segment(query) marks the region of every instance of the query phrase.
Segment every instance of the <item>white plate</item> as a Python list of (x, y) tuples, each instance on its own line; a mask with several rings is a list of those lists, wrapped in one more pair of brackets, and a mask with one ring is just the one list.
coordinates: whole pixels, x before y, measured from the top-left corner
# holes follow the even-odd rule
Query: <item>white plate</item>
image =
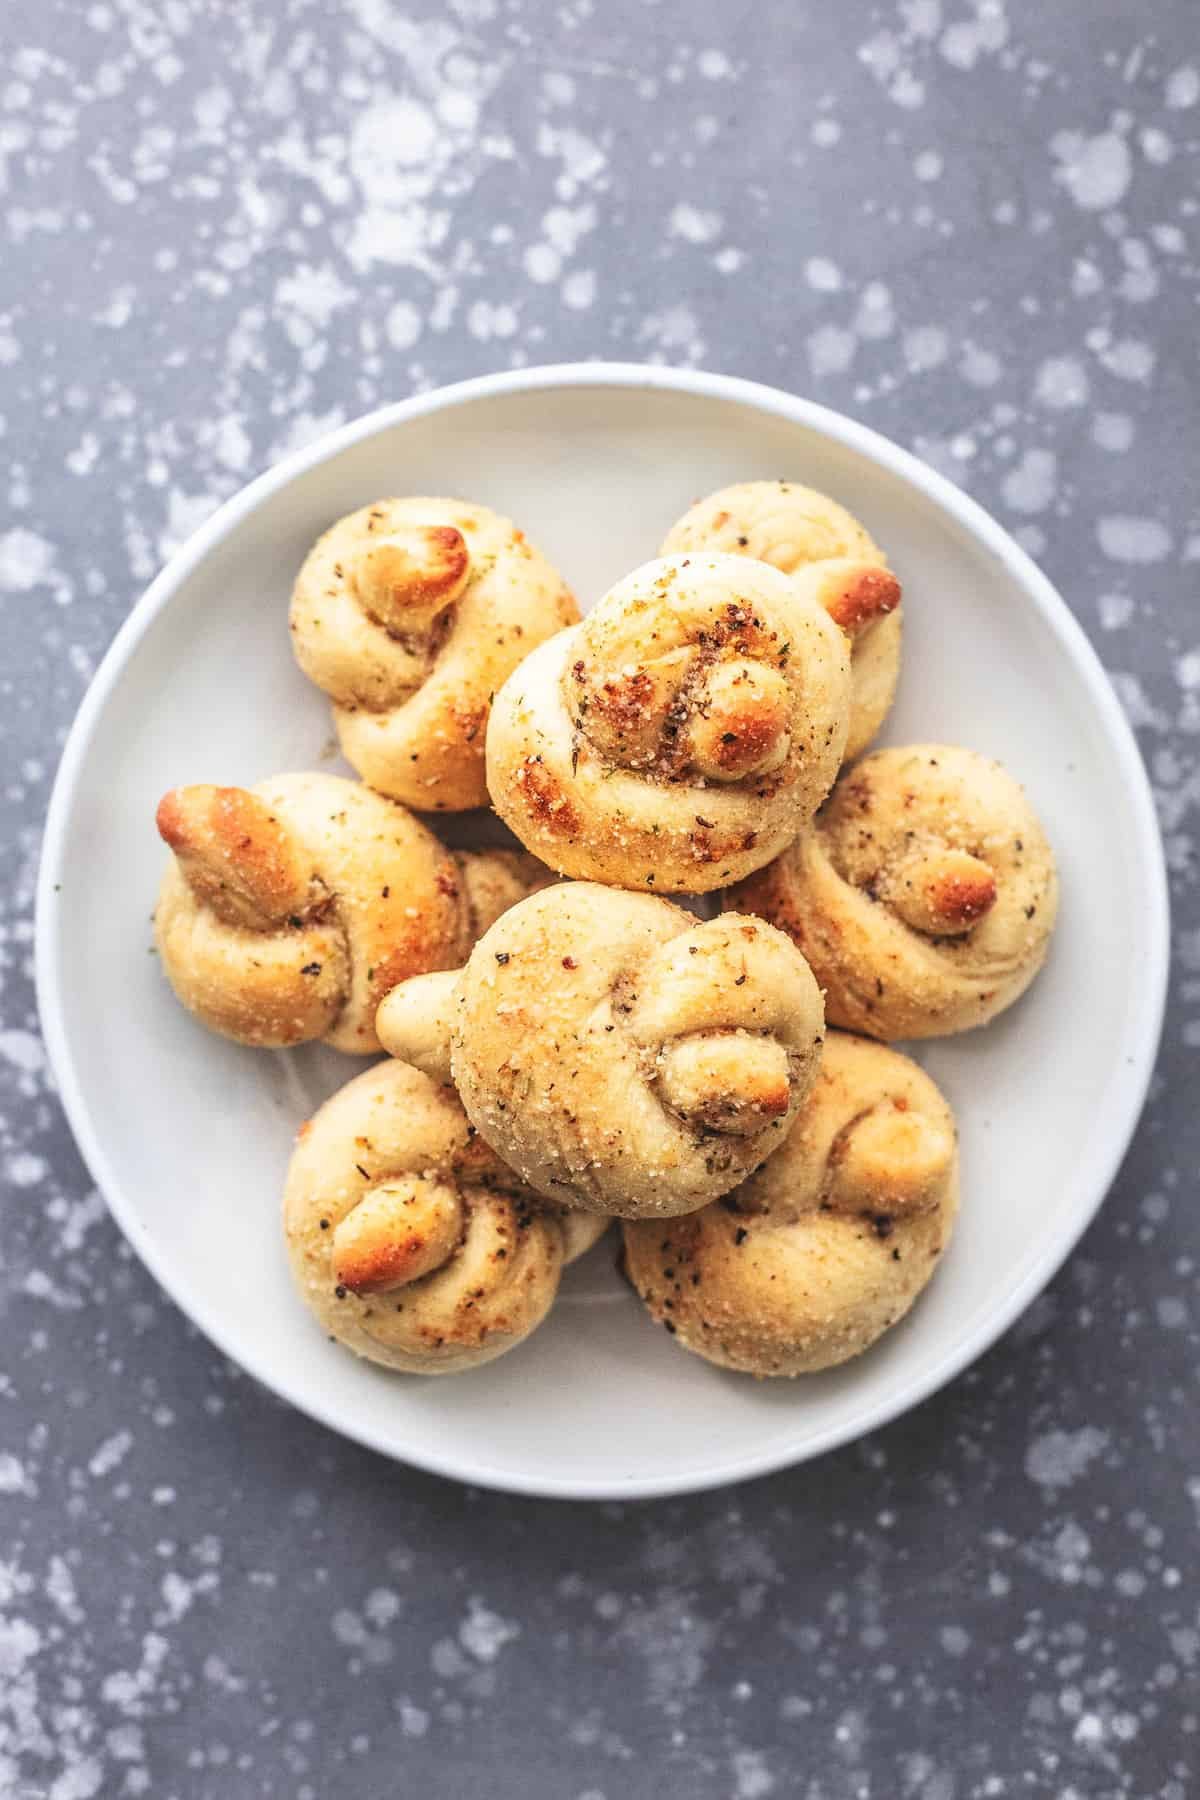
[[(1104, 1198), (1142, 1106), (1162, 1021), (1168, 941), (1164, 867), (1146, 779), (1130, 732), (1089, 643), (1047, 581), (996, 523), (942, 478), (865, 427), (780, 392), (711, 374), (596, 364), (532, 370), (465, 383), (376, 412), (283, 462), (223, 507), (175, 557), (131, 614), (88, 692), (65, 751), (49, 815), (38, 905), (37, 963), (43, 1023), (67, 1114), (88, 1164), (130, 1241), (172, 1297), (227, 1354), (302, 1410), (386, 1454), (479, 1484), (544, 1495), (619, 1498), (703, 1489), (809, 1458), (890, 1419), (931, 1392), (989, 1346), (1053, 1274)], [(905, 667), (887, 739), (957, 741), (999, 758), (1026, 784), (1060, 857), (1062, 921), (1048, 965), (1026, 999), (990, 1028), (922, 1048), (921, 1059), (949, 1095), (963, 1128), (962, 1219), (946, 1262), (909, 1319), (855, 1364), (794, 1383), (758, 1383), (708, 1367), (654, 1328), (614, 1272), (612, 1237), (570, 1274), (550, 1322), (515, 1353), (476, 1373), (434, 1381), (386, 1375), (327, 1343), (292, 1294), (279, 1236), (279, 1194), (295, 1126), (361, 1064), (320, 1049), (267, 1055), (213, 1038), (176, 1004), (151, 954), (149, 920), (163, 855), (152, 820), (162, 790), (184, 782), (242, 783), (319, 762), (330, 735), (326, 704), (292, 664), (285, 619), (290, 582), (310, 542), (336, 517), (383, 493), (458, 492), (514, 514), (588, 602), (655, 550), (665, 529), (694, 497), (732, 480), (784, 474), (837, 495), (887, 548), (906, 588)]]

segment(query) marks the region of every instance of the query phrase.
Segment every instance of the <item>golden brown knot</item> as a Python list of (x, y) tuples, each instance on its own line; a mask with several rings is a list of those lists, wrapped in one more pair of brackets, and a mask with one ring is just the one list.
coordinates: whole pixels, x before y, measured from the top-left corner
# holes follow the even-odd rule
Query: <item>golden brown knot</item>
[(224, 922), (262, 931), (319, 908), (329, 898), (302, 853), (301, 846), (265, 800), (243, 788), (198, 784), (168, 791), (158, 805), (155, 822), (160, 836), (174, 853), (180, 870), (195, 896)]
[(356, 595), (369, 614), (395, 636), (405, 638), (428, 635), (439, 618), (460, 596), (470, 575), (470, 553), (464, 535), (453, 525), (425, 525), (366, 541), (350, 563), (350, 580)]
[(959, 747), (928, 745), (875, 752), (844, 774), (809, 829), (768, 868), (730, 892), (728, 904), (771, 920), (789, 932), (823, 985), (830, 1022), (883, 1038), (934, 1037), (984, 1023), (1019, 997), (1043, 963), (1057, 911), (1058, 888), (1052, 851), (1024, 793), (999, 765)]
[(935, 1204), (956, 1158), (953, 1128), (943, 1113), (914, 1109), (906, 1097), (887, 1096), (867, 1106), (840, 1129), (829, 1148), (827, 1182), (821, 1204), (840, 1212), (888, 1220), (920, 1212)]
[(961, 813), (939, 801), (935, 790), (938, 770), (950, 762), (935, 755), (931, 764), (903, 753), (881, 752), (856, 768), (838, 784), (822, 814), (820, 828), (832, 862), (844, 880), (864, 890), (916, 930), (934, 936), (958, 936), (968, 931), (987, 914), (998, 896), (996, 870), (978, 851), (980, 834)]
[(782, 1043), (735, 1030), (710, 1032), (681, 1037), (663, 1048), (657, 1062), (658, 1088), (665, 1102), (675, 1111), (710, 1131), (748, 1136), (762, 1129), (765, 1123), (785, 1117), (792, 1106), (789, 1054)]
[(580, 629), (578, 655), (571, 666), (565, 697), (576, 728), (608, 761), (675, 781), (687, 776), (727, 783), (769, 773), (787, 759), (793, 698), (784, 672), (791, 653), (789, 640), (740, 601), (721, 599), (689, 605), (686, 595), (664, 585), (658, 603), (633, 608), (625, 619), (613, 620), (592, 613)]
[(663, 543), (664, 555), (710, 548), (765, 561), (789, 575), (807, 565), (841, 558), (882, 565), (886, 558), (859, 521), (844, 507), (830, 497), (797, 482), (764, 480), (732, 484), (698, 501), (672, 526)]
[(488, 779), (495, 808), (528, 847), (563, 874), (663, 892), (706, 893), (761, 865), (799, 830), (826, 792), (841, 757), (850, 699), (848, 642), (823, 609), (776, 569), (746, 559), (704, 552), (649, 563), (617, 584), (579, 627), (533, 652), (497, 694), (488, 735)]
[(934, 1271), (951, 1232), (957, 1204), (957, 1149), (953, 1115), (932, 1080), (909, 1059), (869, 1040), (834, 1031), (826, 1039), (819, 1072), (811, 1091), (767, 1160), (727, 1197), (681, 1219), (627, 1221), (624, 1228), (627, 1273), (653, 1316), (669, 1327), (677, 1343), (713, 1362), (762, 1376), (801, 1374), (833, 1366), (865, 1350), (908, 1310)]
[(542, 1321), (554, 1299), (563, 1265), (595, 1242), (608, 1221), (577, 1216), (533, 1194), (474, 1133), (453, 1090), (401, 1061), (383, 1061), (352, 1080), (323, 1105), (300, 1136), (289, 1167), (284, 1198), (284, 1229), (292, 1272), (299, 1291), (327, 1334), (372, 1361), (412, 1373), (451, 1373), (487, 1362), (517, 1345)]
[(809, 970), (782, 933), (733, 915), (705, 922), (664, 901), (582, 882), (545, 890), (514, 908), (482, 939), (459, 975), (432, 975), (398, 986), (379, 1009), (378, 1030), (385, 1047), (437, 1077), (451, 1071), (468, 1113), (484, 1139), (539, 1192), (585, 1208), (627, 1216), (683, 1214), (729, 1189), (768, 1155), (815, 1075), (823, 1029), (821, 997)]
[(831, 561), (819, 566), (820, 602), (837, 624), (852, 637), (856, 637), (876, 622), (894, 612), (900, 604), (902, 595), (899, 581), (888, 569), (868, 563), (849, 561)]
[(762, 481), (734, 484), (697, 502), (672, 528), (663, 543), (665, 554), (708, 548), (766, 562), (795, 578), (806, 595), (824, 608), (846, 634), (850, 644), (853, 696), (845, 759), (856, 757), (877, 733), (891, 705), (898, 676), (901, 644), (900, 583), (887, 567), (884, 554), (856, 518), (830, 497), (792, 481)]
[(484, 743), (492, 695), (529, 650), (579, 617), (572, 597), (558, 574), (506, 517), (461, 500), (418, 496), (380, 500), (339, 520), (313, 547), (298, 575), (292, 596), (290, 620), (294, 652), (304, 673), (330, 696), (342, 751), (374, 789), (424, 810), (456, 810), (485, 804)]
[(389, 987), (417, 973), (457, 965), (502, 909), (549, 877), (531, 858), (506, 852), (451, 853), (404, 807), (346, 779), (318, 774), (277, 776), (251, 790), (202, 784), (171, 790), (158, 805), (157, 827), (173, 854), (163, 878), (154, 920), (163, 966), (179, 998), (212, 1029), (252, 1046), (286, 1046), (322, 1038), (346, 1052), (368, 1054), (378, 1049), (373, 1015)]
[(464, 1222), (462, 1200), (458, 1190), (421, 1174), (380, 1184), (368, 1190), (358, 1205), (341, 1220), (331, 1238), (332, 1273), (336, 1282), (359, 1294), (379, 1293), (410, 1284), (446, 1262), (460, 1239)]
[(919, 849), (900, 856), (878, 877), (878, 897), (889, 903), (894, 911), (914, 929), (935, 936), (967, 933), (989, 910), (997, 898), (996, 876), (991, 866), (981, 858), (966, 851), (949, 846)]

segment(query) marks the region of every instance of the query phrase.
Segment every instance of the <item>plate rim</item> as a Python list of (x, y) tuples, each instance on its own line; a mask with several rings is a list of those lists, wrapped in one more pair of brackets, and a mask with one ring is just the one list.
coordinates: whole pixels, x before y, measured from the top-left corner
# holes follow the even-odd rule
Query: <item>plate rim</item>
[[(810, 1461), (889, 1423), (930, 1397), (995, 1344), (1056, 1274), (1105, 1201), (1144, 1109), (1164, 1023), (1169, 967), (1169, 894), (1165, 859), (1149, 779), (1133, 732), (1092, 642), (1051, 581), (989, 512), (937, 470), (873, 428), (815, 401), (764, 383), (707, 370), (625, 362), (585, 361), (530, 366), (459, 381), (374, 409), (282, 458), (221, 504), (168, 560), (121, 623), (84, 696), (65, 740), (47, 810), (35, 908), (35, 990), (42, 1032), (61, 1106), (82, 1158), (118, 1227), (166, 1294), (221, 1353), (306, 1416), (391, 1460), (478, 1487), (530, 1497), (612, 1502), (708, 1491)], [(1003, 1302), (980, 1316), (972, 1330), (897, 1391), (853, 1410), (802, 1449), (775, 1448), (708, 1471), (692, 1469), (676, 1477), (621, 1477), (599, 1480), (527, 1475), (422, 1448), (402, 1451), (367, 1424), (346, 1423), (255, 1354), (230, 1347), (223, 1327), (187, 1290), (187, 1282), (158, 1250), (116, 1178), (79, 1077), (66, 1026), (56, 943), (55, 900), (71, 813), (86, 769), (88, 748), (114, 688), (147, 631), (194, 569), (260, 505), (300, 476), (341, 455), (347, 448), (422, 416), (509, 394), (592, 386), (666, 391), (737, 403), (814, 431), (912, 485), (1003, 564), (1077, 668), (1103, 731), (1117, 758), (1136, 827), (1135, 855), (1143, 917), (1145, 966), (1121, 1055), (1125, 1064), (1117, 1104), (1103, 1120), (1094, 1192), (1062, 1222)]]

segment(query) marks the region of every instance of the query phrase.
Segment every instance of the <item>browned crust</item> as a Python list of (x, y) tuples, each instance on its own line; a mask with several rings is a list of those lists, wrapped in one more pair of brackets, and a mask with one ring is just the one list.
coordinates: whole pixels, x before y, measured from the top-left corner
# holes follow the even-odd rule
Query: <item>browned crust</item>
[(752, 701), (721, 713), (714, 721), (720, 729), (696, 732), (697, 737), (702, 737), (704, 761), (713, 763), (725, 773), (734, 774), (755, 769), (777, 744), (786, 720), (781, 721), (779, 708), (766, 700), (757, 705)]
[[(644, 729), (648, 709), (655, 704), (659, 696), (655, 682), (646, 670), (639, 669), (620, 673), (591, 683), (588, 696), (587, 722), (590, 727), (598, 723), (619, 743)], [(575, 662), (572, 669), (573, 679), (582, 684), (586, 679), (586, 664), (582, 659)]]
[(365, 1238), (340, 1252), (335, 1261), (334, 1271), (341, 1284), (359, 1295), (383, 1292), (408, 1283), (425, 1260), (429, 1240), (418, 1231), (412, 1230), (403, 1235), (392, 1237)]
[(525, 758), (515, 771), (514, 780), (523, 795), (532, 818), (540, 825), (553, 832), (570, 835), (578, 831), (581, 823), (579, 813), (556, 777), (538, 755), (532, 755)]
[(293, 840), (283, 824), (258, 796), (242, 788), (198, 784), (169, 790), (159, 802), (155, 819), (160, 836), (175, 854), (189, 886), (221, 916), (240, 923), (271, 926), (307, 902), (307, 885), (298, 866)]
[(467, 575), (470, 559), (469, 549), (462, 533), (453, 525), (435, 525), (422, 528), (421, 536), (428, 552), (428, 560), (423, 564), (415, 563), (408, 590), (420, 601), (447, 599), (460, 588)]
[(931, 907), (950, 924), (964, 926), (977, 920), (990, 910), (997, 898), (997, 885), (994, 873), (981, 871), (977, 878), (951, 874), (939, 876), (930, 882), (927, 891)]
[(894, 611), (902, 599), (901, 584), (893, 573), (882, 567), (864, 566), (856, 568), (844, 583), (839, 583), (834, 593), (826, 598), (824, 603), (828, 613), (841, 628), (852, 635), (868, 624)]
[(381, 540), (366, 547), (354, 572), (354, 588), (365, 608), (391, 631), (428, 630), (435, 616), (459, 596), (470, 570), (470, 552), (463, 534), (454, 525), (425, 525), (410, 529), (399, 541)]
[(952, 1230), (957, 1201), (957, 1153), (953, 1118), (938, 1091), (911, 1063), (881, 1046), (834, 1031), (829, 1037), (819, 1078), (790, 1131), (760, 1170), (726, 1198), (684, 1217), (663, 1222), (627, 1221), (624, 1232), (627, 1275), (652, 1315), (683, 1347), (715, 1363), (759, 1376), (796, 1376), (836, 1365), (862, 1352), (906, 1312), (931, 1277)]

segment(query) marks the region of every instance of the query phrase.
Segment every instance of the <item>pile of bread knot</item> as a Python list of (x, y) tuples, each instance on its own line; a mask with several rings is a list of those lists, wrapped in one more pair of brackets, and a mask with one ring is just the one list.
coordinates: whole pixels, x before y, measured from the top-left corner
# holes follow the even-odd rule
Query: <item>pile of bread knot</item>
[[(329, 1336), (370, 1360), (410, 1373), (453, 1373), (496, 1358), (533, 1333), (553, 1305), (563, 1268), (620, 1220), (625, 1274), (654, 1320), (699, 1357), (760, 1376), (814, 1372), (860, 1354), (906, 1313), (931, 1277), (952, 1231), (958, 1199), (957, 1133), (950, 1106), (926, 1072), (887, 1044), (980, 1027), (1016, 1001), (1043, 964), (1058, 905), (1054, 856), (1016, 781), (974, 750), (930, 743), (864, 752), (890, 711), (901, 660), (901, 583), (867, 530), (837, 502), (792, 481), (750, 481), (699, 501), (667, 532), (660, 555), (621, 580), (583, 617), (557, 570), (510, 521), (481, 506), (444, 498), (383, 499), (337, 521), (311, 549), (296, 579), (289, 624), (298, 665), (331, 699), (340, 745), (360, 782), (325, 773), (288, 773), (246, 789), (200, 785), (172, 789), (158, 807), (158, 829), (171, 851), (156, 909), (157, 946), (175, 993), (205, 1025), (243, 1044), (270, 1049), (320, 1040), (350, 1055), (386, 1051), (302, 1125), (285, 1184), (283, 1232), (298, 1291)], [(491, 804), (524, 848), (455, 853), (414, 815)], [(689, 910), (668, 896), (715, 896)]]

